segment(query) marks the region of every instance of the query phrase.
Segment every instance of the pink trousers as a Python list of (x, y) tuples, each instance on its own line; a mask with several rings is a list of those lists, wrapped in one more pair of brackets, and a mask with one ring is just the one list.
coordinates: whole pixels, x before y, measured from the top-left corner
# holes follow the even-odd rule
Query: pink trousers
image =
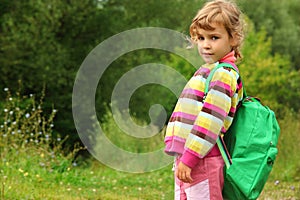
[[(192, 183), (185, 183), (181, 181), (175, 176), (175, 200), (222, 200), (222, 190), (224, 182), (223, 171), (224, 162), (222, 156), (217, 156), (215, 157), (206, 157), (199, 162), (192, 171), (191, 174), (193, 181)], [(175, 162), (175, 170), (180, 161), (178, 157)]]

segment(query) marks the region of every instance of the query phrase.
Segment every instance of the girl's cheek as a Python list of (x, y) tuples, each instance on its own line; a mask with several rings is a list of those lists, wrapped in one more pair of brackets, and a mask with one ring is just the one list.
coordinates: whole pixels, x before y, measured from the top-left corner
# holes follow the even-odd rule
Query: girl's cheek
[(203, 48), (202, 48), (201, 44), (198, 43), (197, 47), (198, 49), (198, 53), (201, 54)]

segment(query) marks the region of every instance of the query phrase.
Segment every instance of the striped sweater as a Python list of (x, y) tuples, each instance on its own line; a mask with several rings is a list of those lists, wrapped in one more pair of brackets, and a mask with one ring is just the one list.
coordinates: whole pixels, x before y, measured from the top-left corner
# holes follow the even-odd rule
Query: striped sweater
[(198, 70), (195, 73), (185, 86), (180, 96), (168, 123), (166, 131), (165, 142), (166, 145), (165, 150), (166, 153), (173, 156), (178, 155), (182, 155), (181, 160), (183, 163), (192, 168), (197, 164), (200, 159), (204, 157), (216, 146), (217, 148), (216, 141), (220, 132), (225, 133), (231, 124), (235, 113), (238, 102), (242, 99), (242, 85), (238, 73), (230, 68), (222, 67), (216, 70), (209, 85), (209, 90), (204, 100), (205, 81), (212, 69), (219, 64), (219, 62), (212, 64), (205, 64)]

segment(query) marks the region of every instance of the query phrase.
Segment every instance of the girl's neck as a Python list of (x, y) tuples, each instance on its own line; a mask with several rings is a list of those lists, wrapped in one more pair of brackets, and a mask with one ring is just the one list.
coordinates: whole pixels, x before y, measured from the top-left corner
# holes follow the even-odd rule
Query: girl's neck
[(224, 56), (224, 57), (219, 60), (219, 62), (228, 62), (235, 63), (236, 59), (235, 55), (234, 57), (235, 52), (233, 51), (230, 52)]

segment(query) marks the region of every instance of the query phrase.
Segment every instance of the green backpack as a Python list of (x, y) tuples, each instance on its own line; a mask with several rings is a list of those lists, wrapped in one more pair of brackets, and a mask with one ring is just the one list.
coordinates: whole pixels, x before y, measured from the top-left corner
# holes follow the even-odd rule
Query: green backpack
[[(260, 101), (256, 98), (247, 96), (244, 88), (244, 96), (241, 102), (240, 102), (232, 123), (228, 131), (222, 136), (218, 138), (217, 143), (225, 163), (224, 172), (224, 179), (223, 198), (231, 200), (248, 200), (257, 199), (262, 191), (265, 184), (272, 169), (278, 151), (277, 146), (280, 128), (276, 119), (274, 112), (266, 106), (262, 105)], [(233, 69), (238, 72), (237, 67), (227, 63), (221, 63), (213, 69), (207, 79), (206, 83), (205, 94), (207, 94), (210, 81), (215, 71), (216, 70), (221, 67), (228, 67)]]

